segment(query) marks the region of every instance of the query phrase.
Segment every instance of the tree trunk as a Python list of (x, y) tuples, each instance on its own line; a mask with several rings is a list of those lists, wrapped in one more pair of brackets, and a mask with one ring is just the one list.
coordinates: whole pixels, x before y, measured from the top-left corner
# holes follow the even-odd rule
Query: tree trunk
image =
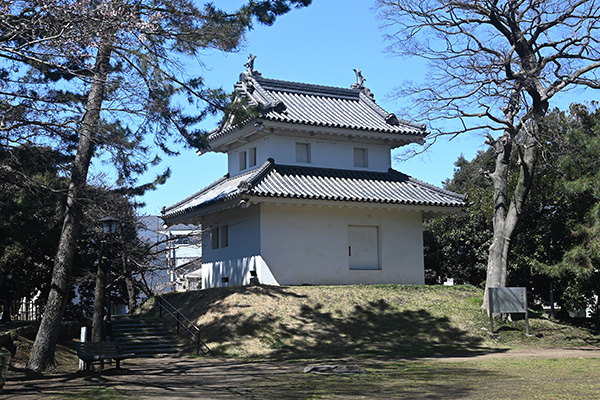
[(526, 132), (522, 143), (518, 144), (519, 156), (518, 160), (519, 170), (519, 175), (517, 184), (512, 194), (510, 203), (508, 203), (508, 193), (509, 161), (513, 140), (509, 133), (506, 133), (494, 143), (496, 151), (496, 164), (494, 173), (490, 176), (494, 186), (493, 240), (489, 250), (486, 286), (482, 308), (488, 309), (488, 287), (505, 287), (508, 276), (508, 258), (512, 238), (523, 209), (524, 202), (532, 185), (535, 166), (537, 159), (538, 143), (536, 138), (542, 122), (533, 126), (533, 132)]
[(139, 280), (135, 280), (134, 283), (145, 295), (148, 299), (149, 299), (155, 296), (155, 293), (150, 289), (143, 276), (143, 274), (141, 274), (142, 276)]
[(127, 271), (127, 274), (125, 278), (126, 287), (127, 291), (128, 309), (128, 314), (133, 314), (133, 313), (137, 307), (137, 297), (135, 291), (135, 285), (130, 271)]
[(112, 40), (107, 40), (100, 45), (96, 59), (93, 77), (87, 100), (86, 109), (79, 131), (79, 139), (78, 148), (72, 168), (64, 220), (53, 269), (50, 291), (41, 322), (31, 352), (27, 367), (36, 372), (51, 371), (55, 370), (54, 354), (68, 295), (70, 279), (71, 268), (83, 213), (81, 201), (81, 193), (87, 182), (87, 175), (94, 149), (94, 139), (99, 121), (112, 50)]
[(496, 160), (494, 173), (490, 175), (494, 188), (493, 239), (489, 251), (486, 288), (489, 286), (502, 286), (502, 278), (505, 274), (507, 261), (504, 257), (504, 249), (507, 245), (507, 238), (505, 234), (505, 224), (509, 206), (508, 185), (508, 181), (510, 157), (512, 150), (513, 139), (509, 132), (505, 132), (504, 135), (492, 143), (495, 149)]
[(106, 288), (107, 276), (105, 266), (102, 257), (98, 265), (94, 298), (94, 305), (92, 323), (92, 342), (99, 342), (104, 341), (104, 321), (106, 301)]
[(134, 280), (132, 271), (128, 262), (128, 258), (126, 254), (126, 247), (125, 245), (123, 251), (121, 255), (122, 266), (122, 270), (124, 275), (127, 294), (128, 310), (128, 314), (133, 314), (137, 306), (137, 296), (136, 296)]

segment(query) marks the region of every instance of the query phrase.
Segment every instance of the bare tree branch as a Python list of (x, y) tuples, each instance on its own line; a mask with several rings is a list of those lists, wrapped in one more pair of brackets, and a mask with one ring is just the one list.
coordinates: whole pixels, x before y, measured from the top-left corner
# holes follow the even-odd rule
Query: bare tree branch
[[(494, 236), (488, 259), (488, 286), (504, 286), (511, 240), (533, 180), (543, 121), (554, 95), (572, 87), (600, 88), (598, 73), (600, 66), (600, 3), (596, 1), (576, 0), (547, 1), (531, 0), (485, 0), (481, 1), (451, 0), (378, 0), (377, 5), (391, 53), (421, 57), (429, 61), (430, 73), (423, 86), (406, 85), (397, 94), (411, 98), (412, 106), (406, 112), (414, 121), (430, 123), (433, 133), (431, 141), (440, 135), (457, 135), (477, 131), (487, 133), (487, 143), (496, 149), (496, 170), (489, 175), (494, 185)], [(519, 171), (509, 171), (507, 158), (513, 150), (517, 152)], [(512, 194), (508, 193), (507, 181), (510, 173), (517, 174), (517, 184)], [(490, 132), (502, 132), (496, 140)], [(449, 126), (444, 123), (453, 120), (457, 122)]]

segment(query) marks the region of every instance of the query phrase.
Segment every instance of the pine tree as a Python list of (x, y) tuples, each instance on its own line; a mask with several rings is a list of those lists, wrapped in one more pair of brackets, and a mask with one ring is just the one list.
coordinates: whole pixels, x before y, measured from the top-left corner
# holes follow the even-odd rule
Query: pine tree
[[(171, 154), (169, 142), (179, 141), (196, 148), (204, 147), (204, 136), (197, 124), (206, 116), (227, 109), (227, 95), (222, 91), (208, 88), (200, 76), (187, 76), (185, 64), (190, 58), (199, 61), (204, 49), (238, 50), (245, 32), (256, 22), (272, 24), (277, 17), (294, 7), (307, 6), (311, 0), (250, 1), (232, 14), (219, 9), (209, 3), (200, 8), (193, 1), (179, 0), (137, 1), (119, 0), (0, 0), (0, 74), (4, 79), (0, 86), (0, 128), (2, 144), (8, 147), (22, 143), (42, 143), (73, 155), (61, 234), (54, 262), (51, 289), (27, 367), (38, 372), (54, 368), (54, 351), (66, 302), (72, 264), (82, 217), (81, 201), (93, 155), (106, 151), (117, 168), (119, 184), (135, 184), (136, 176), (157, 158), (149, 157), (148, 141)], [(181, 99), (188, 103), (185, 109)]]

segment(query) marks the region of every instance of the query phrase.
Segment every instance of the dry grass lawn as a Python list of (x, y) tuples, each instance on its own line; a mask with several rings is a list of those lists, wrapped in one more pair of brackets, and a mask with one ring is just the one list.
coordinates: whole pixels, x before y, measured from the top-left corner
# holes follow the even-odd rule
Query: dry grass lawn
[[(539, 346), (544, 347), (584, 345), (593, 338), (588, 332), (533, 315), (530, 321), (532, 336), (526, 337), (524, 321), (502, 322), (494, 324), (500, 335), (492, 339), (489, 334), (489, 322), (485, 313), (481, 311), (482, 290), (469, 286), (434, 286), (360, 285), (356, 286), (329, 286), (276, 287), (264, 286), (221, 288), (192, 292), (167, 294), (166, 298), (200, 327), (203, 339), (217, 355), (231, 357), (291, 359), (351, 356), (427, 356), (459, 352), (466, 353), (491, 349)], [(158, 312), (151, 300), (140, 312), (145, 317), (155, 317)]]

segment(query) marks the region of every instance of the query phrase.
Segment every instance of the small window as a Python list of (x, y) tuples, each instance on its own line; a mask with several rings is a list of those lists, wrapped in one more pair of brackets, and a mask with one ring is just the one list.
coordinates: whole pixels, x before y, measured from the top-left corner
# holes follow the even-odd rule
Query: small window
[(310, 155), (310, 144), (306, 143), (296, 143), (296, 162), (301, 163), (309, 163), (311, 162)]
[(247, 167), (247, 153), (244, 151), (239, 153), (239, 169), (242, 170), (246, 169)]
[(176, 244), (182, 245), (189, 244), (191, 243), (189, 238), (185, 237), (184, 237), (177, 239)]
[(219, 247), (219, 229), (218, 227), (211, 229), (211, 237), (212, 249), (218, 249)]
[(220, 232), (220, 245), (222, 248), (227, 247), (228, 247), (228, 226), (226, 225), (224, 225), (219, 228)]
[(256, 158), (256, 148), (254, 147), (250, 147), (248, 153), (248, 166), (251, 167), (256, 166), (257, 161)]
[(216, 227), (211, 230), (211, 235), (212, 249), (215, 249), (228, 247), (228, 225), (221, 225), (223, 226)]
[(367, 149), (365, 148), (354, 148), (354, 167), (364, 168), (368, 167)]

